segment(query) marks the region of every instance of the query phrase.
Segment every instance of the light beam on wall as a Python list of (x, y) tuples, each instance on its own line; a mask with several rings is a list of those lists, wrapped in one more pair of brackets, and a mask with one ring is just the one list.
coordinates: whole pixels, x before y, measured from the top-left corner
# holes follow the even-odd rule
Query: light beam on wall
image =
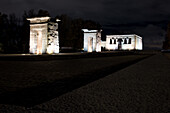
[(96, 30), (94, 30), (82, 29), (84, 32), (84, 51), (87, 52), (101, 52), (101, 29), (100, 31)]
[(106, 37), (106, 41), (102, 41), (102, 47), (105, 47), (107, 51), (108, 50), (142, 50), (143, 48), (142, 39), (143, 38), (135, 34), (131, 34), (133, 35), (107, 35)]
[(58, 28), (58, 24), (57, 22), (61, 21), (58, 19), (56, 19), (56, 22), (50, 22), (50, 17), (36, 17), (34, 18), (28, 18), (27, 20), (31, 21), (30, 22), (30, 53), (37, 54), (41, 54), (46, 53), (50, 54), (59, 53), (59, 41)]

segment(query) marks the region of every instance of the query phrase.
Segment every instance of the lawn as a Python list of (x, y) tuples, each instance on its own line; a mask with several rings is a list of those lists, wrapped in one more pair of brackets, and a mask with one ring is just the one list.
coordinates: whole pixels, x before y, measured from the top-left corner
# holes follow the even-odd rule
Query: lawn
[(39, 61), (33, 60), (35, 61), (0, 61), (0, 98), (1, 104), (10, 104), (26, 106), (32, 106), (44, 102), (61, 95), (76, 88), (80, 87), (90, 82), (94, 81), (110, 74), (137, 62), (151, 55), (141, 54), (142, 55), (136, 54), (138, 55), (129, 55), (117, 56), (101, 57), (89, 58), (67, 59), (53, 60)]
[(166, 56), (169, 60), (170, 58), (170, 53), (163, 53), (165, 57)]
[(92, 71), (99, 70), (106, 67), (115, 66), (119, 64), (131, 61), (145, 57), (147, 55), (130, 55), (126, 56), (120, 56), (93, 58), (83, 58), (79, 59), (63, 60), (42, 61), (0, 61), (0, 93), (2, 93), (8, 91), (12, 91), (18, 89), (40, 85), (40, 84), (48, 82), (52, 82), (56, 80), (61, 79), (72, 77), (82, 74), (89, 73)]

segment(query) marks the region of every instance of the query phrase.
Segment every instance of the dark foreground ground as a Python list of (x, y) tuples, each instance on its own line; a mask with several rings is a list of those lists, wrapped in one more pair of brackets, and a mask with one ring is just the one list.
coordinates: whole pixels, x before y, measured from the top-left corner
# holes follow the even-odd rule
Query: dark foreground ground
[(39, 111), (44, 112), (57, 112), (66, 113), (70, 112), (87, 113), (91, 112), (100, 113), (113, 113), (117, 112), (122, 113), (169, 113), (170, 111), (170, 72), (170, 60), (164, 56), (159, 54), (148, 58), (128, 67), (121, 70), (94, 82), (68, 93), (63, 95), (48, 102), (43, 104), (32, 107), (30, 111), (39, 113)]
[[(86, 58), (63, 60), (41, 61), (24, 62), (22, 61), (1, 61), (2, 64), (6, 64), (1, 68), (1, 80), (0, 109), (1, 112), (62, 112), (68, 113), (69, 112), (138, 112), (169, 112), (170, 108), (169, 104), (170, 92), (170, 79), (169, 75), (170, 71), (170, 61), (162, 55), (157, 55), (150, 57), (145, 60), (141, 60), (149, 56), (147, 55), (128, 55), (124, 56), (114, 56), (95, 58)], [(135, 65), (128, 66), (133, 63)], [(85, 84), (89, 84), (85, 86)], [(44, 104), (40, 104), (44, 102)]]

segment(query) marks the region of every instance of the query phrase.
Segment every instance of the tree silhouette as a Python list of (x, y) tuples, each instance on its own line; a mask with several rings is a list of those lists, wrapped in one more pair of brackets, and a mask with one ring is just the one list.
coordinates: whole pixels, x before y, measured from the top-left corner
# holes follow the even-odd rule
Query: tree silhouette
[(72, 19), (72, 18), (66, 15), (63, 15), (55, 17), (58, 18), (62, 21), (59, 24), (59, 33), (60, 43), (60, 47), (73, 47), (73, 49), (78, 50), (83, 48), (83, 34), (82, 29), (97, 29), (97, 30), (101, 29), (101, 25), (100, 24), (90, 20), (84, 20), (81, 18), (76, 19)]
[[(24, 12), (21, 19), (15, 16), (15, 14), (5, 15), (7, 14), (0, 13), (0, 52), (9, 53), (28, 53), (29, 51), (29, 38), (30, 32), (29, 21), (27, 21), (27, 18), (40, 17), (50, 16), (49, 12), (45, 10), (41, 9), (37, 13), (32, 9), (28, 11), (24, 11)], [(100, 24), (95, 22), (91, 20), (85, 20), (81, 18), (75, 19), (72, 18), (64, 14), (63, 15), (55, 16), (57, 17), (53, 19), (56, 20), (56, 18), (57, 18), (61, 20), (59, 23), (59, 29), (58, 27), (59, 33), (59, 39), (60, 47), (71, 47), (75, 50), (77, 50), (82, 49), (83, 45), (83, 34), (82, 29), (95, 29), (99, 30), (101, 28)]]
[(0, 52), (4, 52), (6, 48), (7, 44), (6, 43), (6, 38), (8, 37), (7, 33), (8, 25), (9, 25), (8, 20), (8, 16), (5, 14), (0, 13)]
[(163, 43), (163, 47), (162, 48), (166, 50), (169, 49), (170, 49), (170, 24), (169, 22), (167, 29), (167, 33), (165, 39), (165, 41)]
[(40, 9), (38, 12), (37, 16), (39, 17), (43, 17), (50, 16), (49, 12), (46, 10)]

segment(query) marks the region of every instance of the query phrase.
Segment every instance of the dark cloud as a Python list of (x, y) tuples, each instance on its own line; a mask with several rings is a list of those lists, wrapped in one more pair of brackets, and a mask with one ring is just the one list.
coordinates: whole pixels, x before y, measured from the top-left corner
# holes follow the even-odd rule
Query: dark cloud
[(18, 15), (22, 15), (21, 11), (26, 10), (33, 9), (37, 10), (41, 8), (44, 9), (48, 10), (51, 14), (53, 17), (57, 14), (65, 13), (73, 16), (87, 18), (91, 19), (98, 20), (103, 23), (127, 23), (132, 22), (130, 23), (137, 22), (147, 21), (154, 20), (167, 19), (170, 15), (169, 4), (170, 6), (170, 1), (166, 0), (163, 1), (155, 0), (140, 1), (134, 0), (62, 0), (58, 1), (54, 0), (15, 0), (1, 0), (0, 9), (2, 12), (13, 13), (17, 13)]
[[(146, 1), (138, 0), (59, 0), (5, 0), (1, 0), (0, 3), (0, 12), (7, 13), (7, 14), (14, 13), (15, 13), (19, 16), (21, 16), (25, 10), (35, 9), (36, 11), (40, 9), (43, 9), (48, 10), (53, 17), (60, 14), (66, 14), (74, 18), (80, 17), (86, 19), (91, 19), (100, 22), (103, 26), (103, 27), (107, 29), (118, 30), (125, 30), (140, 34), (144, 37), (146, 46), (149, 46), (149, 44), (153, 46), (161, 47), (162, 41), (163, 40), (164, 40), (165, 31), (167, 22), (170, 20), (170, 1), (168, 0), (144, 0)], [(160, 37), (160, 34), (164, 34), (162, 35)], [(150, 41), (154, 39), (156, 40), (152, 41)]]
[(145, 27), (140, 27), (136, 29), (134, 29), (134, 32), (138, 33), (136, 34), (140, 34), (142, 35), (144, 40), (143, 41), (145, 45), (145, 47), (150, 48), (156, 48), (154, 49), (162, 48), (162, 43), (163, 45), (164, 38), (166, 34), (165, 29), (164, 31), (161, 27), (150, 24), (149, 24)]

